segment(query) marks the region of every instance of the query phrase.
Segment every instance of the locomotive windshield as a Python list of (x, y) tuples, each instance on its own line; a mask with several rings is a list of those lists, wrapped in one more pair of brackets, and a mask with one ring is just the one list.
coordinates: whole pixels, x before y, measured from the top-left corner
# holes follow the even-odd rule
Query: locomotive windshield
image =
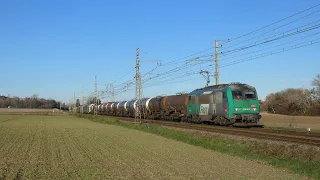
[(237, 84), (239, 85), (234, 85), (230, 86), (232, 93), (233, 99), (248, 99), (252, 100), (253, 99), (257, 99), (257, 95), (256, 90), (254, 87), (244, 84)]
[(236, 91), (232, 91), (233, 100), (234, 99), (255, 99), (257, 98), (256, 93), (254, 90), (245, 90), (239, 91), (241, 90), (234, 90)]

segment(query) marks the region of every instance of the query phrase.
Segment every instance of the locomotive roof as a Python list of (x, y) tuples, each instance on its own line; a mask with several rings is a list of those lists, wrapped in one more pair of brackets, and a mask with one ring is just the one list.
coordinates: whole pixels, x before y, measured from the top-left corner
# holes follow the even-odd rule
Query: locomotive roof
[(241, 83), (231, 83), (229, 84), (222, 84), (214, 85), (202, 88), (197, 89), (194, 91), (202, 90), (206, 91), (207, 90), (220, 90), (224, 89), (228, 87), (232, 89), (230, 90), (241, 89), (250, 89), (255, 90), (255, 88), (254, 87), (247, 84)]

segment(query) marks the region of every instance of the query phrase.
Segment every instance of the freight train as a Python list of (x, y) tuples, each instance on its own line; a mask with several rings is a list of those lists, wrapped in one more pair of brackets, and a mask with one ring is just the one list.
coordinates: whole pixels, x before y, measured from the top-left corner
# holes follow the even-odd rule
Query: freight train
[[(261, 125), (259, 121), (261, 119), (260, 110), (260, 105), (255, 87), (241, 83), (229, 83), (210, 86), (193, 90), (192, 92), (188, 93), (165, 96), (160, 96), (148, 98), (143, 98), (141, 101), (141, 106), (140, 110), (142, 118), (157, 120), (165, 120), (198, 123), (205, 123), (221, 125), (243, 125), (247, 126), (256, 125)], [(128, 117), (135, 117), (137, 114), (137, 100), (129, 100), (131, 101), (111, 102), (107, 104), (93, 105), (95, 104), (80, 106), (80, 113), (85, 113), (92, 114), (95, 112), (100, 115)]]

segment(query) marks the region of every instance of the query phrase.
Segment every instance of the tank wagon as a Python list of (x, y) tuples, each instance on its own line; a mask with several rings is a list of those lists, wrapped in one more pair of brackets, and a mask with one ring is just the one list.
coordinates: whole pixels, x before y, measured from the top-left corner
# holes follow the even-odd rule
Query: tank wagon
[[(141, 106), (140, 110), (143, 118), (147, 119), (162, 120), (178, 121), (198, 123), (208, 122), (221, 125), (244, 125), (248, 126), (253, 125), (258, 125), (261, 118), (260, 111), (260, 105), (256, 89), (254, 87), (247, 84), (239, 83), (232, 83), (228, 84), (223, 84), (210, 86), (193, 90), (189, 93), (164, 96), (159, 96), (141, 99)], [(130, 117), (134, 117), (137, 109), (137, 100), (129, 100), (131, 101), (111, 102), (104, 106), (96, 105), (92, 109), (98, 109), (98, 114), (115, 116)], [(93, 110), (89, 110), (89, 113), (93, 113)]]

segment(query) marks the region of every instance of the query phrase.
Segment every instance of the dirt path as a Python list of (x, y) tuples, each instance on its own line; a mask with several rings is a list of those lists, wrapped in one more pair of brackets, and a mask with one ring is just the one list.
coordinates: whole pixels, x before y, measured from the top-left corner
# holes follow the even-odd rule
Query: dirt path
[(282, 169), (278, 169), (262, 164), (230, 156), (150, 134), (115, 126), (97, 123), (91, 121), (65, 116), (10, 116), (0, 116), (0, 179), (4, 177), (8, 179), (23, 177), (23, 179), (301, 179), (301, 178)]

